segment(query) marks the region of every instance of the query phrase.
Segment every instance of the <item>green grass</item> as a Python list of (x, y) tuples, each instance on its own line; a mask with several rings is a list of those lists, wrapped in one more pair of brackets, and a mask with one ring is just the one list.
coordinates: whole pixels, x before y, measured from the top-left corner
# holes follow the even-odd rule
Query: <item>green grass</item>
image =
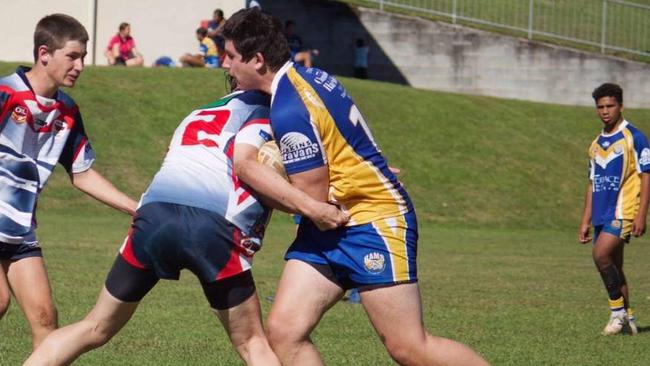
[[(650, 365), (650, 356), (644, 353), (650, 332), (650, 280), (645, 258), (650, 256), (650, 242), (646, 239), (636, 240), (627, 248), (626, 269), (633, 299), (643, 332), (638, 337), (603, 337), (598, 334), (607, 319), (606, 296), (590, 258), (589, 246), (581, 246), (574, 240), (586, 178), (586, 147), (601, 127), (592, 109), (439, 93), (382, 83), (342, 79), (359, 105), (391, 164), (404, 169), (401, 177), (414, 200), (420, 218), (421, 234), (418, 263), (426, 326), (433, 333), (466, 342), (497, 365), (595, 365), (599, 364)], [(222, 74), (210, 70), (130, 69), (89, 67), (71, 93), (80, 105), (89, 135), (99, 157), (95, 167), (132, 196), (140, 195), (159, 166), (174, 128), (191, 109), (214, 100), (225, 92)], [(62, 325), (82, 318), (92, 306), (129, 225), (129, 218), (104, 207), (72, 189), (59, 167), (39, 203), (39, 229)], [(185, 272), (179, 282), (162, 281), (145, 299), (133, 319), (108, 346), (83, 356), (78, 365), (230, 365), (239, 363), (215, 317), (210, 312), (195, 277)], [(329, 365), (392, 365), (360, 307), (341, 303), (327, 314), (313, 336)], [(254, 272), (261, 297), (273, 292), (283, 265), (282, 255), (294, 232), (287, 215), (275, 215), (262, 252), (256, 256)], [(15, 302), (0, 323), (0, 365), (17, 365), (27, 356), (30, 346), (29, 330)], [(626, 116), (643, 130), (650, 131), (650, 110), (627, 110)], [(0, 74), (8, 74), (16, 65), (0, 63)], [(262, 301), (265, 315), (271, 304)]]
[[(554, 1), (536, 0), (533, 10), (533, 29), (539, 31), (595, 43), (600, 45), (602, 34), (603, 2), (599, 0), (566, 0)], [(529, 24), (529, 0), (458, 0), (456, 13), (461, 16), (523, 29), (524, 31), (509, 29), (458, 19), (457, 24), (520, 37), (527, 37)], [(606, 45), (625, 48), (641, 52), (650, 52), (650, 40), (643, 31), (650, 27), (650, 10), (633, 7), (610, 2), (607, 8), (608, 19), (606, 33)], [(452, 22), (451, 17), (425, 12), (427, 10), (451, 14), (453, 10), (453, 0), (387, 0), (383, 10), (447, 22)], [(534, 40), (572, 47), (592, 52), (601, 52), (600, 47), (542, 35), (533, 35)], [(650, 56), (608, 49), (607, 54), (623, 57), (642, 62), (650, 62)], [(379, 8), (378, 1), (360, 0), (338, 0), (353, 5), (375, 8)], [(629, 2), (649, 6), (650, 0), (635, 0)]]

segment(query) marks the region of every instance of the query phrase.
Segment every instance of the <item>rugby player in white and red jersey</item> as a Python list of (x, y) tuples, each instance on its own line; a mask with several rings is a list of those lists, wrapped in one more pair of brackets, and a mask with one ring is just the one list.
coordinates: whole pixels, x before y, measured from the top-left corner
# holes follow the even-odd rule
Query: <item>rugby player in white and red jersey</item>
[[(234, 161), (240, 148), (257, 150), (272, 138), (269, 120), (269, 96), (256, 91), (237, 91), (189, 114), (176, 129), (162, 166), (142, 198), (131, 228), (108, 276), (95, 307), (84, 320), (60, 329), (51, 334), (27, 361), (26, 365), (60, 365), (70, 363), (82, 353), (105, 344), (127, 323), (142, 299), (160, 279), (179, 279), (180, 269), (188, 269), (198, 277), (209, 304), (222, 323), (240, 357), (249, 365), (280, 365), (268, 343), (262, 326), (260, 306), (250, 268), (253, 254), (261, 248), (263, 235), (271, 213), (270, 209), (261, 203), (257, 194), (241, 183), (235, 174)], [(254, 153), (249, 164), (259, 171), (266, 170), (276, 191), (292, 191), (277, 200), (265, 202), (274, 207), (304, 215), (325, 228), (334, 228), (346, 222), (348, 217), (333, 205), (317, 201), (293, 187), (277, 173), (257, 161)]]
[(21, 67), (13, 74), (0, 79), (0, 261), (3, 267), (0, 271), (0, 318), (9, 306), (11, 292), (20, 305), (31, 327), (33, 347), (36, 348), (45, 336), (57, 327), (57, 315), (39, 243), (36, 237), (36, 220), (35, 213), (38, 197), (57, 163), (63, 165), (75, 187), (106, 204), (130, 214), (134, 213), (137, 203), (118, 190), (91, 167), (96, 157), (85, 133), (79, 108), (59, 87), (73, 87), (84, 68), (84, 60), (88, 35), (83, 26), (74, 18), (60, 13), (43, 17), (37, 24), (34, 36), (34, 64), (33, 68)]

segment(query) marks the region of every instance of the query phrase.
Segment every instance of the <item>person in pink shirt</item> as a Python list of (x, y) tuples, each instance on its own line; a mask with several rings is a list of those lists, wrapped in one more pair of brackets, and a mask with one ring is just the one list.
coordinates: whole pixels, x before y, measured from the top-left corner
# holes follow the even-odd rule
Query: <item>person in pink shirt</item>
[(143, 65), (144, 61), (142, 56), (136, 48), (134, 39), (130, 36), (131, 28), (129, 23), (124, 22), (119, 25), (119, 32), (110, 39), (105, 54), (109, 65), (141, 66)]

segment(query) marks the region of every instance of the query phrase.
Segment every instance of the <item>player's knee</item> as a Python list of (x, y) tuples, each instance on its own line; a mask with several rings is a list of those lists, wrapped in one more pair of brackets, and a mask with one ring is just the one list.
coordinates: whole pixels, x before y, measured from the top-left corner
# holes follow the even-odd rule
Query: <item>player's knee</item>
[(400, 365), (411, 365), (420, 364), (421, 353), (428, 348), (427, 342), (427, 338), (425, 334), (412, 334), (408, 336), (396, 336), (386, 337), (382, 336), (381, 338), (390, 356)]
[(269, 343), (274, 347), (282, 342), (282, 338), (280, 335), (282, 332), (282, 328), (280, 323), (273, 317), (269, 317), (267, 321), (266, 333)]
[(267, 322), (267, 337), (269, 342), (274, 349), (293, 342), (299, 341), (302, 337), (298, 329), (294, 329), (291, 325), (293, 322), (288, 321), (285, 319), (278, 316), (270, 316)]
[(599, 270), (602, 270), (608, 266), (612, 263), (611, 259), (608, 254), (603, 251), (595, 250), (594, 250), (592, 254), (593, 259), (594, 263)]
[(39, 305), (30, 310), (27, 317), (32, 327), (33, 328), (44, 329), (48, 329), (52, 330), (57, 328), (58, 322), (58, 313), (56, 308), (52, 305)]
[(111, 339), (114, 334), (115, 333), (111, 332), (105, 323), (100, 321), (86, 319), (82, 321), (86, 333), (84, 338), (86, 342), (86, 346), (90, 348), (96, 348), (100, 347), (104, 345)]
[(401, 365), (414, 365), (414, 351), (418, 350), (415, 350), (409, 345), (404, 342), (385, 342), (385, 346), (389, 354), (393, 360), (397, 363)]
[(233, 346), (241, 357), (245, 360), (249, 360), (252, 354), (259, 354), (263, 352), (270, 352), (270, 346), (264, 334), (251, 334), (248, 338), (232, 339)]

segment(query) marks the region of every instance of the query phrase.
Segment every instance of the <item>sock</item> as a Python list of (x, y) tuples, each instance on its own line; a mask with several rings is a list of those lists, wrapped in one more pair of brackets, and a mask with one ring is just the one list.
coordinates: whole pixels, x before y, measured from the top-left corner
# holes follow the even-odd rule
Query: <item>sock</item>
[(609, 296), (609, 299), (613, 301), (616, 300), (621, 299), (622, 303), (621, 303), (620, 307), (624, 308), (624, 302), (621, 291), (622, 283), (622, 279), (620, 273), (618, 269), (615, 264), (610, 264), (610, 265), (601, 270), (600, 269), (600, 274)]
[(614, 300), (610, 299), (609, 302), (609, 306), (613, 314), (614, 313), (625, 313), (624, 300), (625, 299), (621, 296), (620, 298)]

